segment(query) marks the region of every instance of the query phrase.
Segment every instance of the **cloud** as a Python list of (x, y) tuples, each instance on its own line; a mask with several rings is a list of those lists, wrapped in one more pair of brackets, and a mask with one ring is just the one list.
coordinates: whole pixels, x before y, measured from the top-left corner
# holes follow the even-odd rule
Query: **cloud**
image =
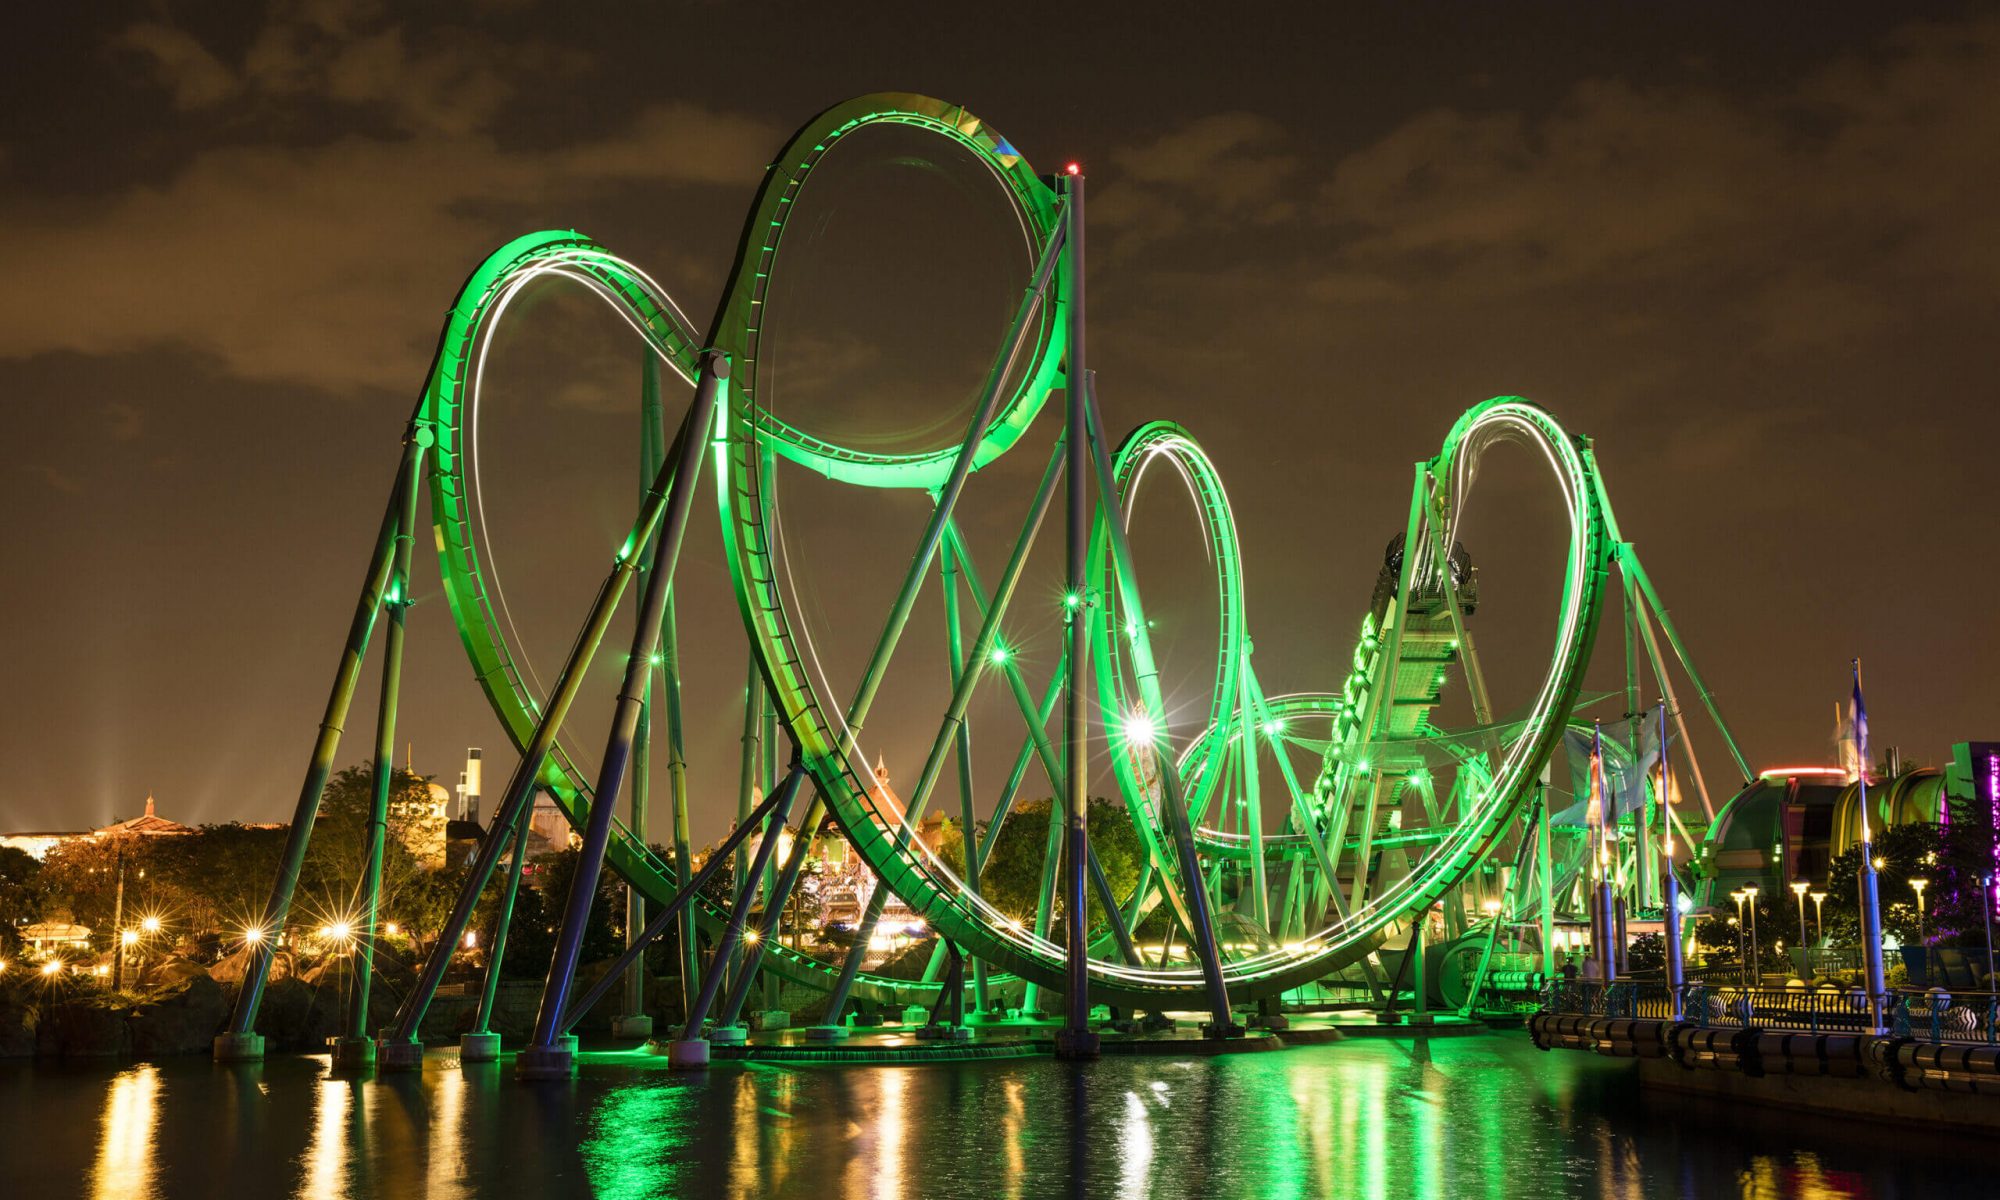
[(523, 231), (529, 211), (566, 211), (629, 182), (753, 185), (779, 131), (747, 117), (678, 102), (641, 109), (622, 129), (544, 149), (504, 144), (489, 128), (515, 96), (508, 70), (525, 66), (533, 76), (575, 69), (574, 56), (531, 46), (501, 50), (465, 36), (412, 40), (398, 26), (382, 26), (373, 6), (325, 3), (281, 6), (233, 69), (178, 30), (140, 25), (119, 35), (119, 47), (147, 52), (177, 105), (232, 124), (249, 110), (290, 114), (331, 102), (381, 115), (379, 130), (302, 146), (275, 136), (201, 151), (162, 179), (103, 197), (0, 201), (0, 359), (62, 351), (111, 355), (162, 348), (193, 349), (237, 379), (345, 390), (361, 386), (414, 391), (434, 345), (438, 312), (478, 254)]
[(156, 22), (142, 22), (125, 29), (114, 40), (114, 48), (131, 52), (147, 61), (157, 82), (171, 92), (177, 109), (190, 110), (206, 108), (221, 102), (237, 92), (239, 83), (230, 70), (197, 39), (185, 32)]
[(1130, 254), (1146, 244), (1194, 231), (1244, 223), (1273, 224), (1294, 218), (1297, 210), (1287, 188), (1299, 165), (1298, 157), (1287, 148), (1290, 138), (1284, 127), (1269, 118), (1243, 111), (1200, 117), (1145, 144), (1114, 150), (1110, 157), (1112, 182), (1090, 201), (1091, 221), (1113, 232), (1113, 254)]
[(1642, 304), (1654, 289), (1706, 281), (1748, 334), (1776, 351), (1826, 346), (1898, 321), (1901, 307), (1891, 297), (1914, 286), (1981, 295), (2000, 283), (2000, 210), (1986, 201), (2000, 184), (2000, 101), (1990, 82), (2000, 71), (2000, 19), (1955, 26), (1915, 26), (1898, 33), (1874, 55), (1831, 63), (1795, 87), (1739, 96), (1705, 85), (1652, 86), (1620, 80), (1587, 80), (1546, 116), (1440, 109), (1419, 116), (1342, 160), (1320, 190), (1316, 215), (1335, 236), (1333, 281), (1357, 289), (1397, 284), (1434, 295), (1501, 297), (1614, 283)]

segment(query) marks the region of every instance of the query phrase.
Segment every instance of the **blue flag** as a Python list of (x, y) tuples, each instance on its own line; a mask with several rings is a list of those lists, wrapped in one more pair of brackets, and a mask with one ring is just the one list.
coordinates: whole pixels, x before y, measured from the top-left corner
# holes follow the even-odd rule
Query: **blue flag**
[(1853, 686), (1850, 715), (1859, 771), (1866, 772), (1868, 756), (1867, 744), (1868, 738), (1867, 718), (1857, 658), (1853, 664)]

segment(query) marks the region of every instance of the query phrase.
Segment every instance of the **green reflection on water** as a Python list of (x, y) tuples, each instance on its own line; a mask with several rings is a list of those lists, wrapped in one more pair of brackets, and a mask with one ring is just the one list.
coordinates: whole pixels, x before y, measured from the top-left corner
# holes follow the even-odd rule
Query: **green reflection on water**
[(801, 1069), (725, 1066), (697, 1076), (674, 1076), (639, 1059), (593, 1060), (571, 1084), (526, 1087), (497, 1066), (482, 1071), (434, 1061), (422, 1076), (329, 1079), (322, 1059), (282, 1058), (246, 1071), (176, 1060), (123, 1068), (0, 1062), (0, 1197), (407, 1197), (793, 1197), (1196, 1197), (1515, 1198), (1936, 1197), (1993, 1195), (1979, 1144), (1752, 1111), (1662, 1111), (1640, 1104), (1629, 1069), (1591, 1056), (1540, 1054), (1520, 1038), (1485, 1036), (1420, 1042), (1403, 1038), (1201, 1060), (1111, 1059), (1079, 1068), (1046, 1060), (940, 1066)]
[(675, 1194), (675, 1185), (685, 1174), (685, 1149), (689, 1088), (679, 1081), (662, 1079), (656, 1074), (647, 1074), (627, 1086), (607, 1092), (592, 1112), (580, 1152), (596, 1195), (608, 1200), (646, 1200)]

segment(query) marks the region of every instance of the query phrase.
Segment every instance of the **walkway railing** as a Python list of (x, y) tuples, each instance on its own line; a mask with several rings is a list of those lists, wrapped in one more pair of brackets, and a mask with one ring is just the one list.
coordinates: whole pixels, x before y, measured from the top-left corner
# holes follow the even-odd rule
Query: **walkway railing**
[[(1867, 1033), (1870, 1029), (1868, 996), (1861, 988), (1745, 987), (1711, 982), (1685, 984), (1680, 990), (1680, 1020), (1698, 1027), (1733, 1027), (1824, 1033)], [(2000, 993), (1899, 989), (1887, 994), (1884, 1007), (1889, 1035), (1933, 1044), (2000, 1045)], [(1543, 992), (1543, 1012), (1619, 1018), (1673, 1019), (1675, 993), (1665, 982), (1655, 980), (1581, 981), (1554, 982)]]

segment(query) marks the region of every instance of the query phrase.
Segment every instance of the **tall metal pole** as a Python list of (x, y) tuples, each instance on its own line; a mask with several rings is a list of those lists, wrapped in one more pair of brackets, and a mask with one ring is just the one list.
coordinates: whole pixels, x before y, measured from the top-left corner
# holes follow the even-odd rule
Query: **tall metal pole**
[(687, 1011), (687, 1020), (680, 1037), (670, 1049), (670, 1065), (677, 1067), (701, 1066), (707, 1063), (707, 1043), (701, 1036), (703, 1023), (715, 999), (724, 975), (721, 963), (736, 952), (758, 890), (760, 880), (778, 842), (777, 831), (785, 827), (792, 804), (805, 777), (805, 770), (795, 757), (792, 769), (777, 792), (777, 803), (765, 825), (748, 872), (739, 874), (733, 903), (721, 943), (716, 946), (700, 992)]
[(1867, 756), (1865, 710), (1861, 706), (1862, 693), (1858, 657), (1853, 662), (1855, 709), (1854, 713), (1857, 760), (1857, 801), (1862, 823), (1862, 858), (1859, 881), (1864, 967), (1872, 1032), (1879, 1036), (1884, 1031), (1887, 988), (1882, 949), (1882, 933), (1877, 870), (1874, 860), (1872, 829), (1867, 798)]
[(1088, 385), (1086, 348), (1084, 176), (1074, 172), (1066, 176), (1066, 251), (1070, 259), (1070, 298), (1067, 358), (1065, 374), (1067, 454), (1066, 475), (1066, 577), (1067, 667), (1064, 718), (1066, 804), (1064, 907), (1066, 926), (1065, 1024), (1056, 1042), (1059, 1056), (1090, 1059), (1098, 1054), (1098, 1037), (1089, 1027), (1086, 862), (1088, 850), (1088, 670), (1087, 564), (1091, 506), (1090, 439), (1085, 401)]
[[(461, 1062), (493, 1061), (499, 1057), (500, 1039), (491, 1029), (506, 948), (523, 871), (532, 824), (531, 805), (519, 813), (513, 831), (512, 857), (483, 977), (481, 997), (472, 1030), (460, 1036)], [(502, 829), (495, 825), (492, 836), (499, 837)]]
[(1660, 705), (1659, 734), (1662, 753), (1660, 759), (1660, 787), (1662, 859), (1663, 913), (1670, 1020), (1679, 1021), (1683, 1015), (1683, 992), (1685, 981), (1682, 936), (1679, 908), (1679, 884), (1673, 861), (1673, 836), (1670, 818), (1671, 806), (1670, 764), (1665, 753), (1667, 708), (1663, 697)]
[[(654, 686), (661, 672), (647, 669), (633, 749), (628, 824), (629, 833), (643, 846), (650, 843), (648, 824), (652, 770), (652, 737), (654, 722)], [(641, 440), (640, 467), (640, 493), (642, 502), (645, 489), (658, 472), (665, 454), (664, 412), (660, 394), (659, 358), (649, 345), (642, 357), (640, 412)], [(623, 1012), (614, 1023), (614, 1033), (621, 1037), (646, 1038), (653, 1029), (646, 1005), (646, 963), (642, 957), (624, 976)], [(645, 897), (639, 888), (627, 882), (625, 893), (625, 931), (628, 946), (634, 943), (647, 922)], [(670, 585), (667, 604), (671, 607), (672, 593)], [(663, 611), (662, 629), (668, 618)], [(663, 658), (656, 650), (653, 659)], [(649, 560), (651, 546), (644, 555)]]
[(728, 367), (726, 358), (713, 351), (705, 353), (686, 437), (681, 439), (673, 484), (649, 570), (632, 646), (592, 800), (532, 1042), (516, 1062), (517, 1075), (530, 1079), (569, 1074), (572, 1054), (557, 1042), (603, 866), (620, 789), (625, 779), (666, 600), (698, 482), (699, 471)]
[(261, 1060), (264, 1041), (252, 1031), (275, 947), (289, 911), (324, 790), (392, 566), (397, 531), (403, 515), (403, 480), (415, 478), (422, 454), (432, 439), (428, 430), (413, 426), (405, 437), (403, 457), (382, 522), (295, 807), (273, 891), (258, 924), (246, 935), (250, 952), (241, 989), (227, 1030), (214, 1040), (214, 1056), (221, 1061)]
[[(825, 803), (823, 795), (816, 797), (798, 833), (794, 836), (772, 892), (766, 897), (762, 921), (755, 935), (742, 939), (748, 944), (742, 955), (742, 964), (731, 984), (722, 1007), (716, 1014), (715, 1025), (718, 1030), (736, 1027), (766, 950), (781, 937), (783, 916), (813, 843), (813, 834), (825, 816)], [(767, 824), (765, 837), (775, 837), (785, 827), (780, 823)]]
[[(740, 744), (737, 819), (739, 824), (747, 820), (757, 800), (761, 759), (759, 740), (762, 735), (762, 711), (766, 698), (764, 683), (754, 653), (747, 658), (744, 716)], [(740, 846), (733, 857), (732, 877), (733, 885), (740, 886), (744, 881), (749, 862), (749, 852)], [(709, 971), (721, 970), (726, 977), (736, 969), (734, 946), (727, 956), (712, 956)]]
[(494, 831), (512, 827), (541, 785), (543, 770), (590, 665), (638, 563), (637, 549), (650, 538), (670, 502), (673, 465), (682, 459), (681, 446), (691, 437), (698, 443), (703, 435), (691, 431), (692, 410), (683, 422), (669, 466), (656, 479), (559, 672), (495, 811), (493, 831), (483, 840), (432, 951), (398, 1011), (395, 1024), (378, 1047), (378, 1064), (387, 1069), (420, 1068), (422, 1046), (416, 1039), (425, 1014), (478, 901), (507, 843)]
[(357, 921), (357, 958), (345, 1036), (336, 1043), (332, 1056), (335, 1069), (357, 1069), (372, 1066), (377, 1053), (367, 1027), (380, 906), (389, 804), (394, 772), (394, 746), (405, 635), (405, 616), (409, 603), (409, 579), (418, 491), (413, 471), (406, 468), (399, 485), (400, 511), (394, 546), (389, 586), (382, 605), (388, 616), (381, 675), (369, 821), (366, 834), (365, 866)]
[[(960, 590), (954, 530), (949, 527), (940, 554), (948, 649), (948, 675), (951, 686), (956, 690), (962, 673), (966, 669), (960, 613)], [(969, 721), (959, 724), (955, 738), (961, 817), (961, 839), (964, 856), (964, 879), (967, 890), (976, 897), (980, 892), (978, 873), (973, 868), (976, 832)], [(986, 963), (976, 958), (973, 964), (973, 979), (976, 1010), (983, 1015), (988, 1009)], [(942, 948), (951, 946), (947, 940), (941, 938)]]
[[(691, 825), (689, 816), (675, 594), (670, 589), (661, 634), (661, 656), (664, 661), (659, 675), (666, 698), (669, 784), (672, 797), (674, 853), (677, 885), (685, 887), (694, 877), (691, 844)], [(698, 991), (700, 978), (695, 917), (691, 904), (682, 908), (678, 916), (681, 996), (683, 1005)]]
[(1547, 791), (1549, 784), (1549, 768), (1546, 763), (1536, 786), (1538, 812), (1537, 835), (1537, 867), (1539, 874), (1541, 913), (1541, 935), (1544, 978), (1553, 982), (1556, 971), (1556, 950), (1554, 942), (1554, 906), (1552, 842)]

